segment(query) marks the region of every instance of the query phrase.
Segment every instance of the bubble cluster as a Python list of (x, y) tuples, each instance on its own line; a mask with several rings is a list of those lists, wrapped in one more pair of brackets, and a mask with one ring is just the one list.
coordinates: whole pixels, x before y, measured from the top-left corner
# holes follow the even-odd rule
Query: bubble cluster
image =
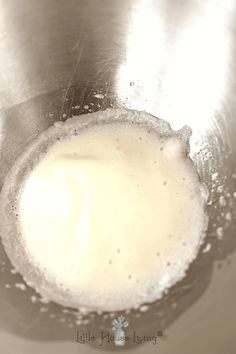
[[(195, 167), (188, 156), (190, 131), (188, 127), (176, 132), (171, 129), (168, 123), (144, 112), (110, 109), (105, 111), (72, 118), (55, 124), (30, 144), (18, 159), (7, 177), (0, 196), (1, 216), (0, 231), (5, 249), (16, 271), (22, 274), (26, 283), (33, 287), (42, 295), (42, 299), (51, 300), (63, 305), (90, 311), (114, 311), (135, 308), (160, 298), (172, 285), (183, 278), (190, 264), (197, 255), (204, 238), (208, 221), (206, 210), (207, 193), (206, 188), (199, 180)], [(24, 284), (17, 283), (16, 287), (25, 291)], [(78, 194), (74, 195), (71, 185), (75, 185)], [(101, 93), (95, 93), (94, 97), (102, 100)], [(146, 312), (149, 306), (143, 305), (141, 311)], [(31, 298), (32, 302), (36, 302), (37, 298)]]

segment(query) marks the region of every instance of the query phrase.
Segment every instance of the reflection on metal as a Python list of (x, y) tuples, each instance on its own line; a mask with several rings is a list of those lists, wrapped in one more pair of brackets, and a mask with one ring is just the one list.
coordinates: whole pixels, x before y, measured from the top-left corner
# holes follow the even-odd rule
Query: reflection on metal
[(168, 10), (167, 5), (162, 1), (157, 8), (153, 7), (153, 1), (147, 1), (139, 1), (136, 5), (136, 12), (133, 13), (127, 28), (126, 57), (124, 63), (120, 64), (117, 76), (117, 89), (118, 97), (128, 106), (154, 112), (170, 121), (174, 128), (179, 128), (185, 124), (189, 124), (194, 128), (203, 132), (211, 126), (215, 113), (221, 109), (224, 96), (227, 92), (228, 80), (233, 38), (230, 28), (230, 23), (232, 19), (232, 13), (209, 2), (196, 4), (194, 9), (185, 9), (185, 16), (172, 8), (174, 24), (172, 28), (168, 28), (167, 18)]
[(117, 94), (121, 101), (133, 108), (143, 110), (147, 110), (158, 101), (161, 92), (160, 88), (161, 80), (165, 66), (165, 60), (167, 60), (168, 48), (165, 42), (165, 20), (161, 15), (160, 9), (154, 10), (149, 1), (140, 1), (135, 2), (135, 10), (131, 15), (129, 23), (127, 25), (127, 33), (125, 45), (126, 47), (126, 54), (124, 60), (120, 65), (117, 74)]

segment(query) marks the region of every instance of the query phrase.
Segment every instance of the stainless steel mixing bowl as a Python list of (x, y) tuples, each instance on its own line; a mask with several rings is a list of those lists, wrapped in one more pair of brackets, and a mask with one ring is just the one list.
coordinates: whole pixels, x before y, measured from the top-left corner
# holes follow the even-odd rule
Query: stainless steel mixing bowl
[[(187, 124), (192, 128), (191, 155), (202, 179), (208, 186), (210, 193), (208, 209), (210, 222), (207, 238), (198, 258), (192, 265), (185, 279), (174, 287), (162, 300), (157, 302), (140, 314), (135, 311), (125, 315), (129, 323), (126, 333), (153, 334), (160, 330), (156, 346), (151, 341), (145, 344), (127, 343), (124, 348), (128, 351), (169, 354), (205, 353), (212, 354), (234, 354), (236, 349), (235, 325), (236, 269), (235, 239), (236, 192), (236, 147), (235, 143), (236, 127), (236, 4), (234, 0), (69, 0), (65, 1), (59, 0), (0, 0), (0, 184), (21, 150), (27, 143), (57, 120), (64, 120), (71, 116), (112, 107), (123, 106), (147, 111), (170, 122), (173, 128), (179, 128)], [(14, 273), (1, 246), (0, 251), (0, 352), (15, 354), (40, 353), (92, 353), (117, 349), (112, 343), (102, 346), (95, 342), (84, 344), (76, 342), (77, 331), (98, 332), (111, 327), (111, 317), (95, 316), (91, 323), (76, 324), (73, 312), (51, 303), (42, 303), (32, 289), (26, 289), (19, 274)]]

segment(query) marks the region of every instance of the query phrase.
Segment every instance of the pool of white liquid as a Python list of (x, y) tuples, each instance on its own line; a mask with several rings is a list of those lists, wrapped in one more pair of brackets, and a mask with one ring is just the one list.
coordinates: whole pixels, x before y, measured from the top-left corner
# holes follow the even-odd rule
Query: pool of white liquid
[[(201, 184), (193, 163), (188, 156), (189, 129), (185, 128), (179, 132), (172, 131), (167, 123), (145, 113), (126, 110), (110, 110), (71, 119), (50, 129), (44, 137), (44, 132), (23, 154), (10, 173), (1, 195), (1, 205), (11, 205), (11, 212), (5, 207), (1, 211), (6, 226), (10, 224), (13, 209), (18, 212), (15, 221), (18, 237), (14, 239), (14, 246), (9, 239), (11, 232), (4, 226), (3, 242), (14, 265), (22, 274), (27, 282), (44, 296), (61, 304), (78, 308), (82, 306), (90, 310), (113, 311), (139, 307), (143, 303), (152, 302), (161, 297), (168, 288), (184, 277), (186, 270), (196, 256), (204, 238), (207, 222), (205, 207), (207, 195), (205, 187)], [(14, 202), (12, 191), (17, 184)], [(25, 260), (19, 253), (19, 249), (23, 250)]]

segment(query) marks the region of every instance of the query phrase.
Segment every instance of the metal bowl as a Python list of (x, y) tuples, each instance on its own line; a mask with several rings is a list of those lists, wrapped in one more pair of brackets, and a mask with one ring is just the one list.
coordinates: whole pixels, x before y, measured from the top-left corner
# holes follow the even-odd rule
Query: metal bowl
[[(168, 121), (175, 130), (189, 124), (193, 131), (191, 142), (191, 155), (202, 179), (208, 186), (210, 193), (208, 209), (210, 222), (207, 238), (196, 261), (192, 264), (185, 279), (174, 287), (163, 299), (149, 306), (144, 306), (141, 312), (123, 313), (129, 325), (124, 332), (130, 337), (122, 348), (130, 351), (169, 354), (198, 354), (203, 351), (212, 354), (234, 354), (236, 347), (235, 331), (236, 261), (235, 249), (236, 189), (236, 118), (236, 53), (235, 49), (236, 29), (236, 5), (234, 1), (166, 0), (76, 0), (8, 1), (0, 0), (0, 181), (1, 185), (9, 169), (24, 146), (41, 132), (58, 120), (64, 120), (72, 116), (119, 106), (146, 111)], [(100, 334), (112, 329), (112, 316), (117, 314), (94, 315), (82, 322), (73, 310), (64, 308), (52, 303), (46, 303), (31, 288), (26, 288), (19, 274), (15, 274), (1, 245), (0, 250), (0, 347), (3, 352), (18, 353), (66, 353), (112, 351), (117, 349), (112, 341), (101, 344)], [(78, 332), (97, 336), (95, 341), (87, 336), (87, 343), (80, 343)], [(134, 340), (134, 333), (142, 338), (156, 336), (158, 340)]]

